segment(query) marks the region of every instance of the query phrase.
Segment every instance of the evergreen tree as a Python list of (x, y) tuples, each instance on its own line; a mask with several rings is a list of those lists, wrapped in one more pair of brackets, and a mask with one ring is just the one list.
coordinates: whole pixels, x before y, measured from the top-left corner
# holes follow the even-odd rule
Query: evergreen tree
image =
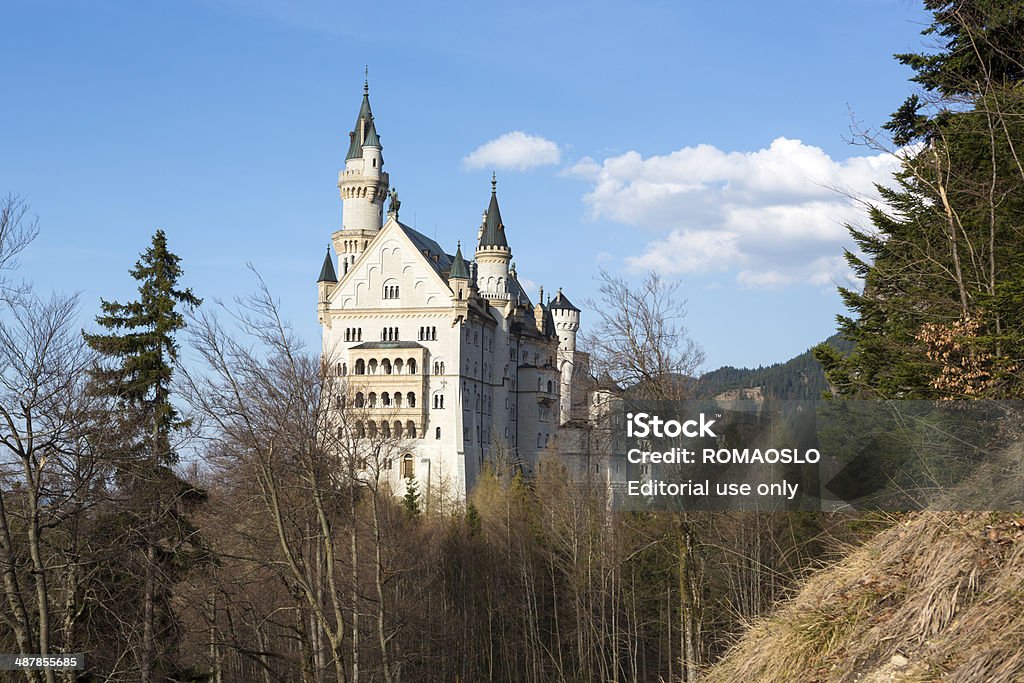
[(180, 307), (198, 307), (202, 302), (188, 289), (179, 289), (180, 258), (169, 251), (165, 234), (159, 229), (130, 274), (139, 282), (139, 298), (126, 304), (101, 300), (102, 314), (95, 319), (106, 334), (83, 333), (87, 344), (104, 359), (93, 372), (92, 391), (109, 397), (117, 404), (120, 421), (115, 427), (121, 446), (116, 462), (121, 504), (109, 523), (137, 553), (120, 558), (111, 571), (121, 574), (120, 580), (137, 592), (136, 617), (140, 623), (136, 653), (141, 681), (168, 676), (173, 669), (171, 658), (179, 630), (170, 604), (175, 578), (202, 553), (200, 541), (187, 513), (204, 495), (177, 476), (172, 467), (178, 462), (171, 436), (184, 425), (171, 400), (171, 381), (179, 350), (174, 335), (186, 325)]
[(407, 481), (406, 488), (406, 492), (403, 498), (402, 506), (407, 518), (412, 519), (419, 517), (420, 513), (420, 494), (418, 490), (418, 485), (415, 478), (411, 478)]
[(879, 188), (888, 209), (873, 207), (870, 214), (873, 230), (849, 229), (862, 255), (846, 252), (847, 261), (864, 282), (863, 291), (839, 288), (852, 316), (839, 316), (839, 331), (856, 345), (848, 356), (823, 345), (814, 350), (833, 386), (844, 394), (904, 398), (1014, 397), (1024, 393), (1021, 372), (1024, 347), (1024, 268), (1020, 255), (1024, 247), (1024, 93), (1021, 89), (1024, 59), (1024, 17), (1019, 0), (926, 0), (935, 20), (923, 33), (945, 41), (937, 53), (897, 55), (897, 59), (915, 69), (922, 92), (907, 99), (885, 126), (905, 155), (894, 189)]

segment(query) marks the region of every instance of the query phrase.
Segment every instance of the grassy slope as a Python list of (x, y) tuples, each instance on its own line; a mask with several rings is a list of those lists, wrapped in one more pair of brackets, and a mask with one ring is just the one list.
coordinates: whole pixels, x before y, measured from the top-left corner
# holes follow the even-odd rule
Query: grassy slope
[(812, 576), (797, 596), (766, 619), (754, 624), (705, 679), (707, 683), (892, 682), (923, 683), (931, 681), (1005, 683), (1024, 681), (1024, 517), (1003, 513), (927, 513), (913, 514), (849, 554), (837, 564)]

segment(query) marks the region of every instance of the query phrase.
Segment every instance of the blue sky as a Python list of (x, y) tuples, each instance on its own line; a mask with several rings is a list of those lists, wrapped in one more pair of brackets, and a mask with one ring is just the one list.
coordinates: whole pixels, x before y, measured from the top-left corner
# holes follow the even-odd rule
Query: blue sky
[(682, 280), (689, 311), (686, 324), (707, 353), (707, 367), (765, 364), (789, 358), (832, 333), (840, 303), (833, 284), (845, 276), (838, 258), (847, 241), (841, 222), (860, 218), (860, 207), (832, 189), (870, 195), (871, 183), (887, 178), (893, 162), (877, 151), (849, 144), (851, 118), (878, 127), (909, 93), (908, 70), (893, 62), (892, 53), (920, 49), (926, 16), (916, 3), (893, 0), (790, 2), (391, 3), (374, 5), (306, 0), (179, 0), (175, 2), (38, 2), (4, 2), (5, 35), (0, 47), (6, 101), (0, 109), (0, 191), (25, 195), (40, 220), (41, 234), (22, 260), (22, 275), (45, 290), (81, 291), (84, 321), (96, 314), (98, 298), (127, 299), (135, 293), (127, 272), (156, 228), (164, 228), (186, 271), (186, 283), (207, 300), (226, 299), (254, 288), (248, 262), (262, 273), (296, 328), (316, 349), (315, 281), (330, 233), (340, 225), (340, 202), (335, 184), (359, 104), (365, 63), (370, 69), (371, 99), (390, 175), (402, 198), (402, 219), (454, 250), (456, 239), (472, 243), (496, 168), (503, 217), (521, 277), (552, 292), (561, 285), (578, 305), (594, 294), (598, 267), (634, 280), (650, 267)]

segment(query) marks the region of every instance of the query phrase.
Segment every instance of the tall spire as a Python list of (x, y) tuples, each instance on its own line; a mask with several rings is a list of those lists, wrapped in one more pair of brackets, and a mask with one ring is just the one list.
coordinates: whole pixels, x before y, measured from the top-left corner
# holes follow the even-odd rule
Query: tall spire
[[(350, 145), (345, 159), (362, 158), (362, 148), (371, 131), (376, 138), (376, 133), (369, 101), (368, 90), (368, 67), (365, 72), (363, 98), (354, 128), (350, 133)], [(379, 147), (379, 138), (376, 143)]]
[(492, 171), (492, 192), (483, 231), (480, 237), (478, 248), (494, 246), (507, 248), (508, 245), (496, 195), (496, 176)]

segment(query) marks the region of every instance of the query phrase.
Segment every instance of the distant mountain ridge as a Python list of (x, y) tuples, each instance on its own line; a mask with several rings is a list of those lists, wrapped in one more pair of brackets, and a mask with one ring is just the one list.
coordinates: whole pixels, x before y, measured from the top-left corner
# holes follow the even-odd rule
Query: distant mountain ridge
[[(793, 400), (819, 399), (829, 387), (821, 366), (809, 350), (787, 361), (752, 369), (727, 366), (706, 373), (697, 380), (695, 397), (700, 398), (711, 398), (729, 393), (728, 398), (755, 398), (755, 395), (745, 396), (748, 392), (756, 395), (756, 399)], [(824, 342), (844, 353), (852, 349), (853, 344), (836, 333)]]

